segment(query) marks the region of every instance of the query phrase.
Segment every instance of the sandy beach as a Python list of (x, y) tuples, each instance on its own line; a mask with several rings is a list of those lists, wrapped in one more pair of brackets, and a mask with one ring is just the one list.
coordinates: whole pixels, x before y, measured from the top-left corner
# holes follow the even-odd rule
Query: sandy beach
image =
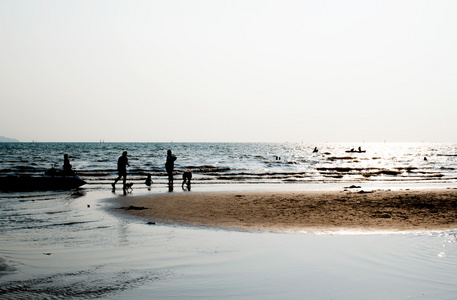
[(174, 223), (249, 231), (292, 232), (302, 231), (307, 232), (344, 231), (418, 231), (447, 230), (457, 228), (457, 189), (409, 190), (385, 190), (363, 191), (359, 189), (347, 189), (343, 191), (320, 191), (288, 192), (284, 191), (256, 192), (196, 192), (159, 194), (147, 196), (118, 197), (118, 209), (144, 218), (149, 222)]
[[(338, 188), (324, 192), (304, 191), (296, 185), (288, 185), (289, 192), (272, 190), (285, 187), (262, 187), (264, 192), (247, 191), (246, 186), (229, 186), (237, 191), (222, 191), (221, 187), (195, 185), (195, 190), (206, 188), (205, 192), (167, 192), (165, 186), (158, 186), (156, 191), (142, 191), (136, 189), (125, 197), (120, 191), (114, 199), (110, 190), (99, 190), (76, 194), (72, 192), (15, 198), (4, 194), (1, 203), (4, 214), (3, 225), (7, 230), (0, 233), (0, 298), (17, 299), (74, 298), (141, 299), (157, 298), (164, 299), (254, 299), (352, 299), (356, 298), (405, 299), (411, 298), (438, 299), (452, 299), (457, 292), (455, 281), (457, 277), (457, 245), (456, 230), (401, 233), (376, 232), (372, 234), (304, 234), (295, 232), (306, 229), (317, 231), (319, 227), (337, 230), (343, 226), (365, 229), (361, 224), (354, 224), (355, 215), (368, 214), (367, 223), (375, 220), (389, 228), (399, 217), (400, 208), (393, 208), (384, 197), (410, 210), (416, 205), (420, 215), (433, 215), (437, 224), (430, 228), (453, 227), (454, 213), (452, 206), (456, 193), (450, 189), (432, 193), (432, 201), (426, 191), (378, 191), (366, 194), (358, 194), (356, 188), (345, 192)], [(402, 223), (413, 223), (408, 228), (424, 228), (426, 223), (411, 216)], [(235, 228), (243, 230), (220, 230), (214, 227), (174, 226), (178, 223)], [(391, 216), (370, 217), (369, 198), (375, 210)], [(424, 193), (423, 202), (413, 201), (415, 193)], [(381, 207), (374, 201), (376, 197), (387, 203)], [(266, 230), (277, 232), (297, 230), (293, 233), (276, 234)], [(114, 209), (131, 206), (140, 210)], [(139, 218), (129, 213), (139, 213), (145, 218)], [(405, 196), (403, 205), (397, 198)]]

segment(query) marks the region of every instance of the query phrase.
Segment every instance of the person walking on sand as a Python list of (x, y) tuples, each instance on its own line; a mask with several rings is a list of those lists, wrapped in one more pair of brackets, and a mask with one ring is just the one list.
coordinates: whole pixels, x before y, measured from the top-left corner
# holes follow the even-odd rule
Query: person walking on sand
[(122, 156), (119, 157), (118, 162), (118, 176), (114, 182), (115, 183), (112, 183), (113, 190), (115, 189), (115, 185), (122, 177), (123, 179), (123, 189), (127, 188), (126, 187), (127, 167), (128, 166), (130, 166), (128, 162), (127, 153), (127, 151), (124, 151), (122, 155)]
[(171, 150), (168, 150), (167, 153), (167, 157), (165, 165), (166, 170), (168, 177), (168, 182), (169, 186), (172, 186), (173, 184), (173, 178), (174, 162), (177, 158), (173, 155)]

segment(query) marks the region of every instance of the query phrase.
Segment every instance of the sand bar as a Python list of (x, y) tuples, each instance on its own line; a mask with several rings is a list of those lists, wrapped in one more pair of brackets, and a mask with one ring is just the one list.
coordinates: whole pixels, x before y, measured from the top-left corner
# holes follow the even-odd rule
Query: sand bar
[(435, 189), (433, 190), (401, 190), (397, 191), (381, 190), (366, 192), (354, 190), (336, 191), (311, 191), (225, 192), (196, 192), (157, 194), (149, 196), (132, 196), (115, 198), (117, 209), (145, 218), (146, 221), (156, 223), (173, 223), (249, 231), (294, 232), (357, 231), (428, 231), (457, 229), (457, 189)]

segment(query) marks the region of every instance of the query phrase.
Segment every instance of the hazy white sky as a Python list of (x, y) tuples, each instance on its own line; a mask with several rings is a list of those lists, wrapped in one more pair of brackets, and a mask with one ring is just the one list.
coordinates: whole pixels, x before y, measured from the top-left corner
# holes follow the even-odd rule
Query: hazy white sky
[(141, 142), (172, 141), (240, 142), (257, 141), (351, 142), (355, 141), (442, 142), (457, 142), (457, 1), (403, 1), (247, 0), (232, 1), (216, 0), (73, 1), (1, 0), (0, 5), (0, 135), (25, 141), (137, 141)]

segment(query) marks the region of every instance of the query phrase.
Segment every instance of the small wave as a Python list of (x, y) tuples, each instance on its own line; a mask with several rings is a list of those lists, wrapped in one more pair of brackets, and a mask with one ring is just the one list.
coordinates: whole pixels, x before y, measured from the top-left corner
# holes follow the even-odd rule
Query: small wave
[(158, 272), (150, 270), (117, 270), (113, 271), (103, 266), (97, 266), (91, 269), (74, 272), (60, 273), (49, 276), (20, 281), (12, 281), (4, 283), (0, 286), (0, 297), (6, 299), (56, 299), (81, 298), (86, 299), (106, 297), (126, 290), (132, 289), (150, 282), (160, 280), (169, 276), (171, 272)]
[(98, 177), (103, 176), (107, 176), (112, 174), (114, 172), (108, 172), (102, 171), (98, 172), (90, 171), (89, 172), (85, 171), (77, 171), (77, 174), (80, 176)]
[(331, 161), (340, 160), (355, 160), (358, 158), (354, 157), (347, 156), (341, 157), (336, 157), (332, 156), (334, 157), (329, 157), (326, 159)]
[[(203, 173), (201, 174), (208, 173), (226, 172), (232, 170), (232, 168), (228, 167), (219, 167), (208, 165), (205, 165), (201, 166), (189, 166), (183, 169), (187, 169), (190, 170), (194, 173)], [(183, 170), (177, 170), (180, 171), (185, 171)]]

